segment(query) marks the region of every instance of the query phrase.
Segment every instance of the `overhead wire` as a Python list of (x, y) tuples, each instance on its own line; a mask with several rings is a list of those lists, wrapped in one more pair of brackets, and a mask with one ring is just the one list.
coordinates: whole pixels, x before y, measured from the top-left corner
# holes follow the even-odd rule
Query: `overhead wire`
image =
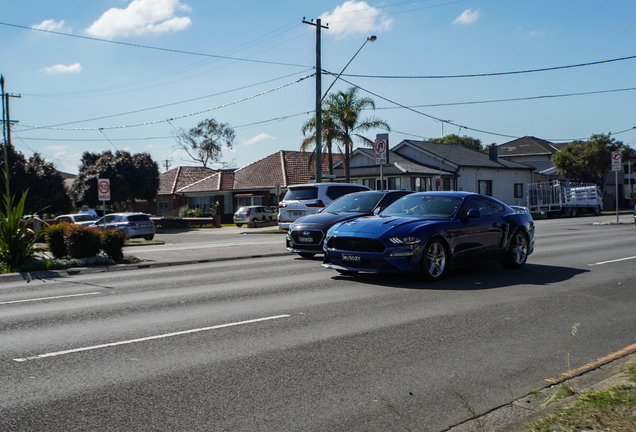
[(126, 46), (137, 48), (140, 48), (190, 55), (215, 58), (227, 60), (277, 65), (283, 66), (302, 67), (307, 68), (312, 66), (306, 65), (294, 64), (288, 63), (259, 60), (242, 58), (211, 54), (200, 53), (196, 52), (158, 47), (104, 39), (87, 36), (77, 35), (49, 30), (41, 29), (9, 23), (0, 22), (0, 25), (28, 30), (53, 34), (81, 39)]
[[(486, 73), (450, 75), (434, 75), (412, 76), (384, 75), (343, 74), (341, 76), (360, 78), (387, 79), (449, 79), (466, 78), (485, 77), (511, 75), (533, 73), (567, 69), (597, 65), (636, 59), (636, 55), (628, 56), (591, 62), (568, 65), (533, 69), (514, 71)], [(327, 73), (333, 74), (331, 71)]]
[(240, 103), (271, 93), (301, 82), (314, 75), (307, 75), (297, 80), (260, 93), (256, 94), (237, 100), (211, 108), (171, 118), (128, 125), (113, 126), (109, 127), (81, 128), (65, 128), (41, 126), (34, 126), (24, 125), (30, 130), (55, 130), (78, 131), (105, 130), (125, 129), (129, 128), (145, 126), (157, 124), (190, 117), (198, 115), (215, 110)]
[[(140, 109), (132, 111), (87, 119), (68, 122), (46, 126), (49, 127), (54, 127), (99, 120), (133, 114), (173, 106), (217, 96), (253, 87), (293, 76), (302, 73), (306, 73), (312, 69), (307, 69), (307, 70), (271, 79), (225, 91), (209, 95), (202, 96), (185, 100), (162, 105)], [(32, 130), (30, 129), (22, 129), (25, 130)]]

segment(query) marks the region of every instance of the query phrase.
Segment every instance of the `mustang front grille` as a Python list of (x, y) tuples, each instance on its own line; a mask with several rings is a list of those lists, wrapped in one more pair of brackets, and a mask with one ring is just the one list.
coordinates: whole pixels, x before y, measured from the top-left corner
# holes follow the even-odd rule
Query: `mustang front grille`
[(332, 237), (328, 243), (328, 248), (346, 251), (365, 252), (384, 252), (385, 247), (379, 240), (356, 237)]

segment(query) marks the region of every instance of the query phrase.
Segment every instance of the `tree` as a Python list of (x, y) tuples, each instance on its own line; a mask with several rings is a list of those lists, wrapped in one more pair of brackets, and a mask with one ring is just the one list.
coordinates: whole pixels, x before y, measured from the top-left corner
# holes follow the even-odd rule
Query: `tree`
[(82, 156), (79, 173), (72, 186), (71, 195), (76, 205), (87, 205), (93, 208), (99, 204), (98, 197), (97, 183), (100, 178), (109, 179), (111, 187), (111, 203), (116, 210), (131, 210), (136, 199), (151, 201), (155, 200), (159, 186), (159, 167), (146, 152), (133, 155), (125, 151), (118, 151), (114, 154), (110, 151), (106, 151), (101, 154), (85, 152)]
[(570, 143), (563, 149), (556, 152), (552, 158), (553, 163), (564, 177), (577, 180), (586, 183), (593, 183), (603, 187), (608, 173), (611, 169), (611, 153), (615, 151), (621, 151), (624, 159), (628, 159), (631, 149), (620, 141), (610, 137), (610, 134), (600, 134), (598, 135), (593, 135), (586, 141), (575, 141)]
[[(373, 146), (374, 142), (365, 137), (361, 133), (377, 128), (391, 131), (387, 121), (374, 117), (368, 118), (361, 118), (362, 111), (368, 109), (375, 109), (375, 101), (369, 97), (361, 98), (357, 97), (358, 87), (352, 87), (345, 91), (330, 94), (322, 103), (322, 136), (325, 137), (325, 141), (330, 147), (332, 142), (336, 141), (341, 143), (344, 150), (345, 182), (350, 182), (349, 158), (353, 147), (353, 139), (357, 138), (366, 145)], [(308, 130), (317, 128), (315, 118), (307, 123)], [(315, 146), (315, 135), (313, 141)], [(329, 146), (327, 149), (330, 153)]]
[(440, 138), (429, 139), (429, 142), (447, 144), (458, 145), (477, 151), (483, 151), (484, 149), (481, 140), (464, 135), (465, 136), (461, 137), (455, 134), (450, 134)]
[(177, 142), (176, 147), (185, 151), (193, 161), (200, 162), (205, 168), (210, 163), (219, 163), (222, 156), (222, 148), (224, 145), (229, 148), (233, 147), (235, 136), (235, 131), (227, 124), (223, 123), (219, 123), (214, 119), (208, 119), (201, 122), (195, 127), (188, 130), (180, 129), (172, 135)]
[[(322, 139), (323, 147), (322, 152), (326, 151), (328, 159), (328, 169), (329, 175), (333, 175), (333, 150), (334, 144), (342, 154), (342, 149), (337, 144), (337, 137), (336, 130), (333, 124), (332, 118), (325, 115), (323, 110), (322, 119), (323, 126), (322, 131)], [(309, 159), (309, 166), (315, 165), (315, 157), (316, 151), (315, 147), (316, 141), (316, 135), (315, 131), (316, 127), (316, 117), (314, 116), (303, 125), (302, 130), (304, 136), (311, 131), (312, 135), (304, 139), (299, 150), (304, 154), (313, 147), (313, 150)]]
[[(20, 196), (24, 192), (29, 191), (24, 204), (24, 210), (26, 214), (35, 214), (43, 211), (47, 213), (57, 213), (70, 211), (72, 204), (64, 183), (64, 179), (51, 163), (45, 161), (37, 152), (27, 160), (23, 154), (15, 149), (12, 145), (7, 145), (7, 155), (9, 162), (9, 177), (11, 184), (11, 195)], [(0, 166), (4, 166), (4, 162), (0, 162)], [(0, 144), (0, 149), (4, 150)]]

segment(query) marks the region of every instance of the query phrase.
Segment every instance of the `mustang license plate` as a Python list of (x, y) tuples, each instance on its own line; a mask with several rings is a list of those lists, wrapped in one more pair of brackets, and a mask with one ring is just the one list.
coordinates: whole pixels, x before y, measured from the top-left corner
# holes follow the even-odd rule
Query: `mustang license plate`
[(360, 255), (342, 254), (341, 259), (344, 262), (361, 262), (361, 257)]

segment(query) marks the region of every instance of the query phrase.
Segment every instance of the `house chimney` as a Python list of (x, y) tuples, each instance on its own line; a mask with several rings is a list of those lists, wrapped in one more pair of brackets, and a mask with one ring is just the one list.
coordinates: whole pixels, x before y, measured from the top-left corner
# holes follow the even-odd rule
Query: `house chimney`
[(498, 160), (498, 151), (497, 146), (496, 144), (492, 144), (489, 148), (489, 159), (492, 161), (497, 162)]

